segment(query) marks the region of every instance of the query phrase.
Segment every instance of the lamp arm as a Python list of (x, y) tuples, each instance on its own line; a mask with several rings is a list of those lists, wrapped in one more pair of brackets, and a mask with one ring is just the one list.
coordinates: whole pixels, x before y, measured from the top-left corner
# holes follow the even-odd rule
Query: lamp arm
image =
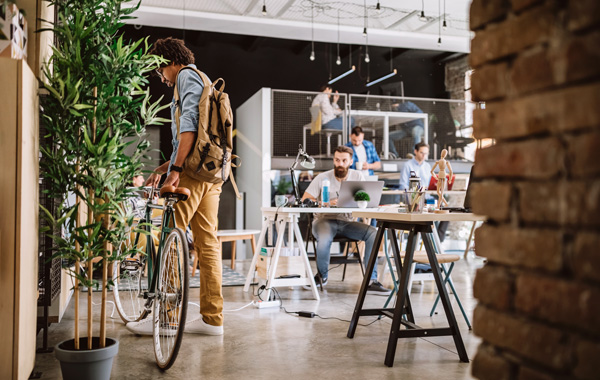
[(291, 167), (290, 170), (292, 185), (294, 193), (295, 199), (295, 204), (298, 205), (300, 204), (300, 198), (298, 184), (295, 178), (294, 167)]

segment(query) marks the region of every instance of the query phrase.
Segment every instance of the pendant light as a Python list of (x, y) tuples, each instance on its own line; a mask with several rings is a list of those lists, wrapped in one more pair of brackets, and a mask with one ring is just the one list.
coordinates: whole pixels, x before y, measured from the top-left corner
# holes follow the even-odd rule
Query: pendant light
[(338, 11), (338, 28), (337, 33), (338, 31), (337, 49), (337, 54), (336, 65), (341, 65), (340, 48), (340, 23), (339, 8)]
[(446, 0), (442, 0), (445, 2), (443, 4), (444, 8), (443, 21), (442, 28), (445, 32), (447, 30), (446, 13)]
[[(441, 46), (442, 41), (441, 36), (441, 17), (439, 17), (438, 20), (438, 39), (437, 43), (438, 47)], [(438, 0), (438, 12), (441, 13), (441, 0)]]
[(262, 13), (263, 16), (266, 16), (267, 15), (266, 2), (265, 4), (266, 0), (263, 0)]
[(312, 62), (313, 61), (315, 60), (314, 43), (314, 4), (311, 4), (311, 49), (311, 53), (309, 58)]
[(367, 32), (368, 18), (367, 11), (366, 0), (364, 0), (364, 23), (363, 36), (365, 37), (367, 36)]
[(424, 9), (424, 0), (422, 0), (422, 10), (420, 15), (419, 18), (420, 21), (425, 22), (427, 21), (427, 17), (425, 16)]

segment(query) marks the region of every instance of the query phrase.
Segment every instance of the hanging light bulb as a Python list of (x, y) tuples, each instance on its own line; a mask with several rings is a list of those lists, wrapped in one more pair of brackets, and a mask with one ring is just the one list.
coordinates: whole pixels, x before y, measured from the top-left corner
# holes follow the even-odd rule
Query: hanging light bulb
[(447, 29), (446, 14), (446, 0), (443, 0), (443, 12), (444, 10), (443, 17), (443, 23), (442, 27), (444, 31)]
[(262, 15), (265, 16), (267, 15), (267, 11), (265, 1), (267, 0), (264, 0), (263, 3), (262, 11)]
[(441, 38), (442, 37), (439, 37), (437, 42), (437, 46), (441, 46), (442, 41)]
[(368, 52), (367, 52), (365, 56), (364, 62), (365, 61), (367, 63), (368, 63), (370, 62), (370, 58)]
[(368, 18), (367, 9), (366, 0), (364, 2), (364, 21), (363, 36), (366, 37), (367, 35)]
[(378, 1), (376, 7), (376, 9), (380, 14), (381, 10), (380, 1)]
[(447, 29), (447, 23), (445, 19), (443, 21), (442, 27), (445, 32)]
[(309, 59), (312, 61), (316, 60), (315, 59), (314, 46), (314, 5), (315, 4), (311, 5), (311, 53)]
[(366, 37), (367, 35), (367, 29), (368, 28), (364, 27), (363, 32), (363, 36)]
[(341, 58), (338, 54), (336, 61), (336, 65), (341, 65)]
[(424, 0), (422, 0), (422, 10), (420, 15), (419, 18), (420, 21), (425, 22), (427, 21), (427, 17), (425, 16), (424, 9)]
[(315, 60), (315, 55), (314, 50), (312, 50), (309, 58), (312, 62), (313, 61)]

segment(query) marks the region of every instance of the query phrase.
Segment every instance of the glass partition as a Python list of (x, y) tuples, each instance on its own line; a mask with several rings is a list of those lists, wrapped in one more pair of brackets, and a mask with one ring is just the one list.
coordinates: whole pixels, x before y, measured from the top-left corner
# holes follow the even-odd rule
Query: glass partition
[(318, 108), (311, 111), (315, 98), (322, 93), (281, 90), (272, 90), (271, 128), (272, 134), (272, 157), (291, 157), (296, 155), (299, 143), (303, 145), (308, 154), (314, 157), (329, 157), (337, 145), (348, 143), (351, 126), (360, 126), (365, 134), (365, 139), (373, 142), (382, 160), (406, 159), (411, 157), (416, 143), (422, 141), (430, 145), (430, 159), (438, 159), (442, 149), (448, 149), (448, 159), (473, 162), (477, 143), (473, 137), (472, 114), (478, 103), (458, 100), (343, 94), (339, 94), (338, 104), (341, 111), (339, 125), (342, 129), (327, 128), (325, 123), (319, 123), (319, 115)]

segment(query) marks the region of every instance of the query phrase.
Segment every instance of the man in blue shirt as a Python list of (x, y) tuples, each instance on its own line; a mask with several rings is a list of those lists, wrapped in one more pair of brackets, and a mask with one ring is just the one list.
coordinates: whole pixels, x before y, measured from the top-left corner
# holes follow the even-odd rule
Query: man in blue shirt
[[(367, 175), (374, 176), (374, 169), (376, 170), (381, 168), (381, 164), (380, 159), (373, 144), (370, 141), (364, 140), (364, 133), (361, 127), (358, 126), (353, 128), (350, 137), (350, 141), (345, 145), (353, 149), (353, 162), (350, 168), (361, 171), (366, 178)], [(361, 167), (356, 167), (360, 163)]]
[[(198, 105), (205, 87), (199, 74), (192, 69), (183, 69), (189, 67), (196, 68), (193, 53), (184, 45), (184, 41), (168, 37), (155, 42), (150, 53), (167, 59), (168, 63), (161, 65), (156, 71), (162, 82), (172, 88), (176, 83), (180, 99), (177, 105), (173, 99), (171, 106), (171, 124), (173, 152), (169, 160), (155, 169), (146, 181), (146, 185), (158, 187), (161, 175), (168, 174), (163, 184), (188, 188), (191, 194), (186, 201), (176, 203), (174, 207), (176, 225), (184, 230), (190, 225), (194, 238), (194, 246), (199, 253), (200, 277), (200, 316), (194, 319), (190, 318), (185, 327), (185, 332), (209, 335), (223, 335), (223, 309), (222, 280), (221, 247), (217, 237), (218, 212), (221, 190), (221, 185), (196, 180), (188, 176), (183, 171), (184, 163), (195, 144), (198, 132), (199, 112)], [(139, 335), (152, 335), (153, 318), (147, 318), (138, 322), (131, 322), (126, 325), (127, 329)], [(180, 128), (179, 140), (177, 139), (176, 108), (180, 108), (179, 122)]]
[[(398, 157), (398, 153), (395, 146), (395, 142), (405, 137), (409, 132), (412, 136), (415, 145), (421, 142), (424, 131), (424, 124), (423, 119), (419, 118), (419, 119), (412, 120), (402, 124), (398, 130), (389, 132), (389, 152)], [(409, 101), (405, 101), (398, 104), (394, 104), (395, 111), (398, 112), (424, 113), (417, 105)]]
[(429, 152), (429, 146), (422, 142), (415, 145), (414, 153), (414, 157), (404, 164), (400, 175), (399, 188), (401, 190), (405, 190), (409, 188), (409, 180), (411, 171), (415, 172), (418, 177), (420, 177), (421, 185), (426, 189), (428, 188), (431, 177), (431, 166), (426, 162)]

